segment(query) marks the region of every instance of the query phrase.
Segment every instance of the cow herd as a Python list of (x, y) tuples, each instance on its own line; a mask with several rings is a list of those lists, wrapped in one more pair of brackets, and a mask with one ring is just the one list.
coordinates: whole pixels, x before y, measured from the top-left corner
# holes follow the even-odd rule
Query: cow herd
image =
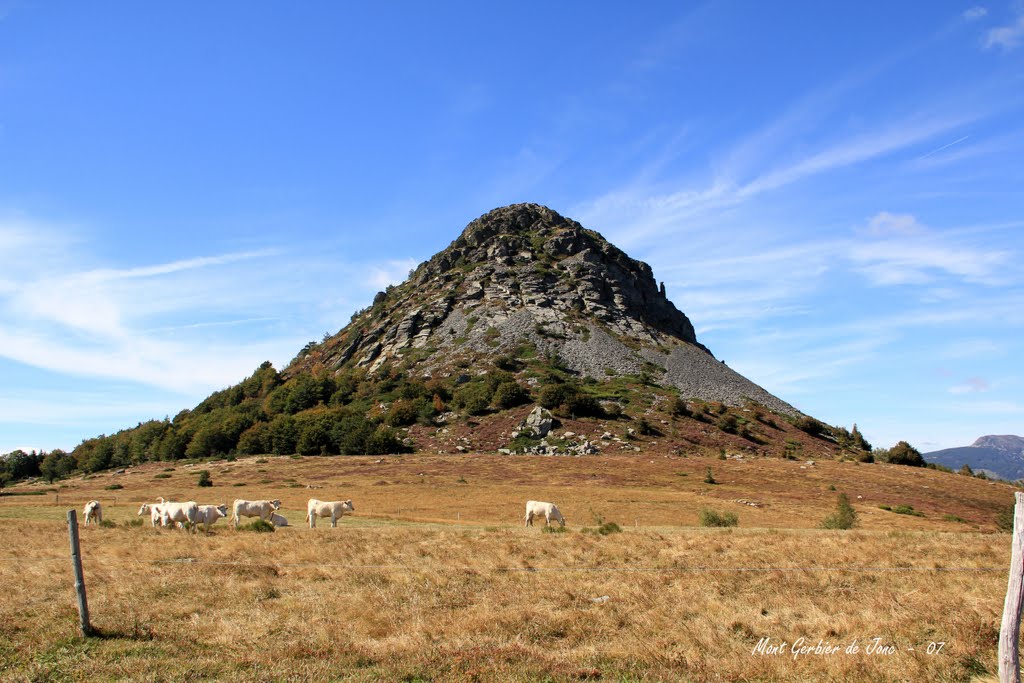
[[(181, 502), (166, 501), (161, 496), (155, 503), (142, 503), (137, 516), (149, 516), (153, 527), (176, 527), (195, 531), (200, 524), (206, 532), (219, 518), (228, 516), (228, 505), (199, 505), (195, 501)], [(231, 523), (236, 529), (241, 517), (257, 517), (276, 526), (289, 526), (286, 518), (279, 514), (281, 500), (251, 500), (236, 499), (231, 508)], [(311, 528), (316, 528), (316, 517), (330, 518), (332, 527), (337, 527), (337, 522), (346, 512), (351, 513), (355, 511), (352, 501), (324, 501), (308, 499), (306, 520)], [(564, 527), (566, 522), (558, 508), (553, 503), (530, 500), (526, 504), (525, 526), (532, 526), (534, 519), (544, 518), (546, 527), (554, 520)], [(102, 523), (102, 507), (99, 501), (92, 500), (85, 504), (83, 512), (86, 526), (93, 522)]]

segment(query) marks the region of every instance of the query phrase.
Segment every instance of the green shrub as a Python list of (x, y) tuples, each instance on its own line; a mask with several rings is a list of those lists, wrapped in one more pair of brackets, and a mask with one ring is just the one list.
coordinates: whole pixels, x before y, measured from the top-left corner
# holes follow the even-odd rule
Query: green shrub
[(274, 525), (262, 519), (258, 519), (250, 523), (237, 526), (238, 530), (255, 532), (260, 533), (271, 533), (275, 531)]
[(559, 383), (544, 385), (539, 391), (537, 401), (543, 407), (549, 409), (554, 409), (562, 405), (566, 405), (575, 399), (578, 392), (575, 388), (568, 384)]
[(622, 407), (619, 403), (609, 402), (604, 405), (601, 409), (605, 417), (612, 420), (616, 420), (622, 417), (623, 412)]
[(820, 436), (826, 429), (825, 425), (819, 421), (809, 416), (802, 416), (795, 419), (793, 423), (796, 428), (812, 436)]
[(428, 404), (425, 400), (401, 399), (392, 403), (385, 420), (388, 425), (392, 427), (397, 427), (410, 425), (417, 421), (420, 410), (422, 407), (421, 401)]
[(691, 413), (686, 401), (676, 396), (669, 404), (669, 410), (670, 414), (676, 417), (688, 417)]
[(882, 449), (877, 452), (878, 459), (894, 464), (918, 467), (926, 467), (926, 462), (919, 451), (905, 441), (900, 441), (889, 450)]
[(507, 381), (498, 385), (493, 394), (492, 401), (495, 407), (499, 409), (505, 409), (521, 405), (529, 400), (529, 394), (516, 381)]
[(155, 475), (154, 474), (154, 479), (167, 479), (171, 478), (171, 475), (166, 473), (159, 473)]
[(454, 392), (452, 402), (455, 407), (471, 415), (479, 415), (486, 412), (491, 402), (492, 392), (485, 382), (471, 382), (462, 386)]
[(706, 474), (704, 479), (704, 483), (709, 484), (717, 484), (717, 482), (714, 478), (710, 467), (707, 467)]
[(823, 521), (822, 527), (826, 529), (851, 529), (856, 525), (857, 521), (856, 512), (850, 503), (846, 493), (841, 493), (838, 497), (836, 510)]
[(608, 535), (614, 533), (620, 533), (622, 530), (620, 526), (614, 522), (606, 522), (601, 514), (592, 513), (595, 526), (595, 528), (584, 527), (581, 532), (588, 533), (593, 533), (603, 535)]
[(720, 513), (714, 510), (707, 508), (703, 508), (700, 512), (699, 517), (700, 525), (704, 527), (733, 527), (738, 526), (738, 517), (735, 513), (729, 512)]
[(115, 483), (116, 484), (112, 484), (105, 487), (106, 490), (119, 490), (124, 488), (123, 485)]
[(890, 511), (892, 510), (891, 506), (890, 506), (886, 504), (880, 504), (878, 507), (883, 510)]
[(647, 436), (655, 435), (657, 431), (646, 418), (639, 418), (637, 424), (637, 432), (642, 435)]
[(735, 415), (729, 413), (721, 416), (717, 423), (718, 428), (725, 433), (736, 434), (739, 426), (738, 421)]
[[(117, 524), (111, 520), (103, 520), (98, 523), (101, 528), (116, 528)], [(139, 521), (141, 522), (141, 518)]]
[(567, 533), (569, 529), (560, 525), (550, 525), (542, 527), (541, 532), (548, 534), (554, 534)]
[(123, 527), (130, 528), (139, 527), (143, 526), (143, 518), (135, 517), (122, 522)]
[(913, 507), (909, 505), (899, 505), (892, 509), (893, 512), (897, 514), (909, 515), (913, 516), (924, 517), (924, 514), (918, 511), (915, 511)]
[(198, 487), (213, 487), (213, 482), (210, 475), (209, 470), (201, 470), (199, 473), (199, 477), (197, 483)]

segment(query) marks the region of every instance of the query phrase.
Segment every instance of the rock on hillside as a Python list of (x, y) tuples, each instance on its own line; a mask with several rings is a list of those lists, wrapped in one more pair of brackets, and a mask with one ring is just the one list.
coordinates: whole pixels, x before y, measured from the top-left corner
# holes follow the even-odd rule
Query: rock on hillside
[(537, 204), (519, 204), (496, 209), (471, 222), (451, 245), (417, 267), (403, 284), (378, 293), (370, 307), (356, 314), (349, 325), (320, 344), (310, 344), (282, 374), (321, 369), (364, 368), (371, 374), (394, 362), (421, 376), (449, 376), (479, 366), (481, 359), (526, 353), (542, 355), (581, 375), (600, 381), (623, 375), (639, 376), (678, 388), (682, 396), (738, 405), (749, 399), (775, 411), (798, 414), (793, 407), (727, 367), (697, 341), (692, 323), (666, 296), (665, 286), (656, 283), (650, 266), (628, 256), (596, 232)]
[(1024, 438), (1013, 435), (987, 435), (979, 438), (970, 446), (945, 449), (923, 454), (927, 462), (939, 464), (958, 470), (965, 464), (970, 466), (972, 470), (985, 472), (1007, 480), (1014, 481), (1024, 478)]

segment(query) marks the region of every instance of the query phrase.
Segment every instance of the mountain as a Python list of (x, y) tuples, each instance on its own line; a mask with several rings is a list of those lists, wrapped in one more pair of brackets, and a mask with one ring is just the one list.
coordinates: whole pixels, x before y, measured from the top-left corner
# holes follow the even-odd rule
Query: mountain
[(657, 286), (650, 265), (633, 259), (595, 232), (541, 205), (518, 204), (493, 210), (470, 223), (450, 246), (416, 268), (405, 283), (377, 294), (371, 307), (356, 314), (350, 325), (322, 343), (308, 348), (283, 374), (322, 368), (333, 370), (352, 365), (372, 373), (389, 364), (415, 359), (408, 367), (423, 375), (451, 373), (458, 364), (513, 353), (525, 346), (544, 357), (556, 357), (564, 368), (592, 380), (644, 375), (660, 384), (674, 387), (685, 397), (736, 405), (751, 401), (789, 415), (799, 411), (728, 367), (697, 341), (692, 323), (667, 297), (664, 284)]
[(922, 454), (927, 462), (939, 464), (958, 470), (965, 464), (975, 471), (982, 471), (1006, 480), (1013, 481), (1024, 478), (1024, 438), (1013, 435), (987, 435), (979, 438), (970, 446), (945, 449)]
[(281, 372), (265, 362), (249, 377), (169, 419), (153, 420), (108, 436), (86, 439), (71, 455), (73, 462), (47, 464), (50, 471), (96, 470), (154, 460), (261, 454), (301, 455), (380, 454), (410, 451), (592, 453), (603, 450), (725, 453), (790, 457), (849, 457), (867, 460), (870, 448), (857, 431), (824, 425), (726, 366), (697, 340), (692, 323), (670, 300), (648, 265), (632, 258), (593, 231), (538, 204), (519, 204), (496, 209), (472, 221), (448, 247), (414, 269), (404, 283), (381, 291), (338, 332), (307, 344)]

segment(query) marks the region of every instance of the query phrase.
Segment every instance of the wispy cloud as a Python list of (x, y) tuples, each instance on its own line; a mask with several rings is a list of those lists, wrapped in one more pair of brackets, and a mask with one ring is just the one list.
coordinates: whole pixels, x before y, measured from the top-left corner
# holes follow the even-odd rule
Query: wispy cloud
[(988, 10), (984, 7), (980, 6), (974, 6), (962, 13), (963, 18), (969, 21), (973, 21), (982, 18), (988, 14)]
[[(48, 263), (48, 268), (20, 268), (0, 282), (0, 356), (22, 364), (59, 373), (137, 383), (185, 394), (226, 386), (248, 375), (261, 361), (286, 362), (311, 335), (319, 337), (319, 325), (335, 328), (351, 311), (369, 303), (373, 290), (403, 280), (415, 263), (412, 259), (360, 264), (335, 260), (321, 253), (322, 263), (294, 254), (284, 259), (278, 250), (240, 251), (151, 264), (116, 267), (92, 267), (87, 245), (51, 226), (45, 240), (38, 239), (36, 231), (0, 222), (0, 243), (11, 248), (15, 264)], [(254, 325), (260, 325), (259, 334), (251, 334)]]
[(963, 383), (950, 388), (949, 392), (953, 394), (962, 394), (981, 393), (988, 392), (991, 388), (990, 383), (985, 378), (979, 377), (967, 378)]
[(735, 190), (738, 198), (750, 197), (766, 191), (780, 188), (811, 176), (868, 161), (923, 142), (944, 132), (956, 129), (971, 120), (971, 116), (927, 120), (910, 120), (883, 130), (860, 135), (833, 145), (788, 165), (767, 171)]
[(921, 234), (924, 230), (915, 216), (908, 214), (894, 214), (883, 210), (871, 218), (867, 227), (867, 234), (875, 237), (904, 236)]
[(953, 242), (936, 235), (926, 233), (913, 216), (905, 215), (879, 214), (872, 221), (872, 229), (878, 230), (880, 225), (894, 234), (890, 237), (851, 245), (847, 255), (854, 267), (874, 285), (929, 284), (941, 276), (951, 276), (970, 283), (990, 285), (1006, 284), (1012, 270), (1012, 254), (1006, 250), (980, 249)]
[(416, 267), (417, 263), (414, 259), (391, 260), (383, 263), (369, 267), (366, 279), (371, 285), (381, 290), (390, 285), (400, 284), (408, 277), (409, 271)]
[(932, 150), (916, 159), (918, 161), (926, 159), (948, 148), (961, 143), (969, 139), (970, 135), (964, 135), (958, 139)]
[(989, 49), (998, 47), (1007, 52), (1016, 48), (1024, 42), (1024, 14), (1020, 14), (1012, 24), (991, 29), (987, 33), (985, 39), (984, 46)]

